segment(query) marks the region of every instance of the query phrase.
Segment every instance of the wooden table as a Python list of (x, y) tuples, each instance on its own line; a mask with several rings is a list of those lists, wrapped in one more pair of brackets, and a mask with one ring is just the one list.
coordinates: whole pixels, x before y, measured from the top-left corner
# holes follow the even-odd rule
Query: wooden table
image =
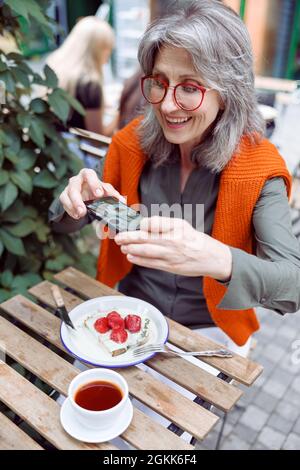
[(292, 93), (297, 89), (298, 82), (295, 80), (283, 79), (272, 77), (259, 76), (255, 76), (255, 87), (258, 89), (262, 90), (266, 90), (275, 92), (279, 92)]
[[(80, 371), (73, 364), (73, 358), (65, 351), (60, 339), (60, 320), (54, 313), (55, 307), (50, 288), (51, 282), (45, 281), (28, 290), (35, 300), (30, 300), (22, 295), (18, 295), (1, 304), (0, 327), (0, 349), (29, 372), (29, 377), (25, 378), (4, 361), (0, 362), (0, 401), (45, 439), (58, 449), (116, 449), (111, 443), (89, 444), (77, 441), (68, 435), (61, 426), (59, 417), (60, 407), (58, 403), (35, 385), (35, 380), (29, 380), (37, 377), (61, 394), (66, 396), (69, 383)], [(185, 430), (198, 440), (202, 440), (213, 429), (219, 418), (212, 410), (217, 409), (228, 413), (241, 397), (242, 393), (236, 382), (251, 386), (264, 369), (255, 362), (237, 355), (230, 359), (214, 358), (206, 358), (202, 360), (220, 371), (219, 377), (180, 358), (158, 354), (146, 363), (151, 368), (197, 395), (197, 400), (202, 406), (184, 396), (136, 366), (117, 370), (128, 382), (130, 395), (171, 421), (177, 434), (159, 424), (135, 407), (132, 422), (121, 438), (136, 449), (145, 449), (192, 450), (193, 446), (180, 438), (180, 430)], [(68, 268), (54, 276), (57, 282), (63, 287), (62, 292), (66, 305), (69, 310), (87, 299), (107, 295), (123, 295), (73, 268)], [(39, 444), (35, 441), (10, 419), (0, 412), (0, 449), (41, 449), (44, 441), (39, 439)], [(172, 320), (168, 320), (170, 331), (169, 342), (185, 350), (214, 349), (216, 344)], [(234, 384), (228, 383), (229, 379), (234, 379)]]

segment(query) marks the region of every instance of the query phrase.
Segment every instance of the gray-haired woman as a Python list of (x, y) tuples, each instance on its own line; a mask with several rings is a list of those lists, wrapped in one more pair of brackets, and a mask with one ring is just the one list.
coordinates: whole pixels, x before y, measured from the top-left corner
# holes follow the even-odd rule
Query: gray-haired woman
[[(241, 19), (229, 8), (216, 0), (199, 0), (177, 8), (176, 12), (151, 24), (141, 40), (138, 57), (145, 75), (142, 80), (142, 91), (149, 104), (144, 116), (134, 121), (115, 135), (107, 156), (101, 182), (92, 170), (83, 170), (71, 180), (59, 198), (66, 213), (60, 214), (52, 208), (52, 221), (58, 229), (74, 230), (88, 221), (83, 201), (104, 195), (126, 196), (129, 206), (140, 202), (152, 217), (144, 217), (139, 231), (119, 233), (115, 238), (102, 240), (97, 279), (111, 286), (119, 283), (120, 292), (149, 301), (169, 317), (208, 336), (242, 354), (246, 354), (251, 336), (260, 326), (252, 307), (263, 306), (282, 314), (296, 311), (300, 304), (300, 259), (298, 242), (292, 234), (288, 203), (291, 181), (284, 162), (273, 145), (263, 138), (263, 123), (255, 100), (252, 54), (248, 33)], [(189, 208), (189, 221), (179, 217), (161, 217), (162, 206), (172, 208), (174, 204), (182, 209)]]

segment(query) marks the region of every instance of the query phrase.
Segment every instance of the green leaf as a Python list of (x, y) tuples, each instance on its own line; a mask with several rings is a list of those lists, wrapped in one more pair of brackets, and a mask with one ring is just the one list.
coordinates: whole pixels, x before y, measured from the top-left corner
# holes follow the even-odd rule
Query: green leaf
[(13, 94), (15, 91), (15, 81), (10, 71), (6, 70), (8, 71), (1, 72), (0, 75), (0, 80), (4, 82), (6, 91)]
[(17, 114), (17, 121), (21, 128), (29, 128), (31, 123), (31, 115), (26, 112), (22, 112)]
[(72, 258), (66, 254), (61, 254), (53, 260), (47, 260), (45, 264), (45, 268), (49, 270), (55, 271), (59, 271), (63, 269), (71, 264), (73, 264), (73, 258)]
[(17, 161), (16, 168), (18, 171), (31, 169), (34, 165), (36, 161), (37, 157), (36, 153), (29, 149), (22, 149), (19, 154), (18, 163)]
[(83, 161), (73, 154), (74, 155), (70, 155), (68, 163), (68, 167), (71, 173), (73, 174), (77, 174), (83, 167)]
[[(40, 23), (45, 26), (49, 25), (48, 24), (48, 21), (46, 17), (42, 12), (41, 8), (39, 6), (37, 1), (35, 0), (26, 0), (26, 2), (25, 2), (28, 9), (29, 15), (33, 17)], [(16, 0), (19, 2), (21, 0)]]
[(2, 143), (0, 143), (0, 167), (1, 169), (4, 159), (4, 153)]
[(4, 289), (0, 289), (0, 301), (1, 303), (9, 299), (11, 296), (12, 295), (11, 292)]
[[(31, 257), (30, 251), (30, 249), (27, 257), (22, 259), (22, 269), (24, 269), (26, 271), (30, 271), (31, 273), (35, 273), (40, 271), (42, 264), (41, 260), (38, 259), (33, 257), (34, 255), (35, 257), (35, 252)], [(27, 243), (25, 243), (25, 248), (27, 252)], [(96, 267), (96, 263), (95, 261), (95, 265)], [(33, 241), (29, 242), (32, 243), (32, 242)]]
[(20, 289), (27, 289), (32, 286), (42, 281), (42, 277), (35, 273), (23, 273), (25, 274), (15, 276), (12, 283), (11, 287), (12, 289), (16, 289), (17, 291)]
[(1, 240), (0, 241), (0, 256), (1, 258), (4, 248), (4, 246)]
[(8, 175), (9, 175), (7, 171), (5, 170), (1, 170), (0, 173), (0, 186), (5, 184), (7, 183), (9, 178)]
[(21, 148), (21, 142), (19, 134), (13, 129), (9, 126), (5, 124), (2, 128), (5, 134), (5, 139), (3, 143), (12, 151), (16, 154), (18, 154)]
[[(11, 52), (7, 54), (7, 59), (9, 60), (13, 60), (18, 63), (21, 62), (23, 66), (24, 62), (23, 64), (24, 58), (24, 56), (16, 52)], [(20, 66), (20, 64), (17, 65)], [(28, 68), (29, 70), (29, 67)]]
[(40, 124), (36, 119), (32, 119), (32, 121), (29, 130), (29, 134), (31, 138), (36, 144), (39, 148), (44, 148), (45, 146), (45, 141), (44, 134), (42, 128)]
[(17, 188), (14, 184), (9, 181), (6, 185), (1, 187), (0, 190), (0, 202), (2, 209), (3, 213), (8, 207), (10, 207), (17, 197), (18, 193), (18, 189)]
[(24, 237), (35, 231), (36, 227), (36, 222), (33, 220), (29, 218), (25, 218), (16, 224), (11, 226), (6, 225), (5, 228), (9, 233), (17, 237), (23, 238)]
[(0, 131), (0, 140), (1, 144), (8, 145), (9, 142), (8, 141), (7, 137), (5, 133), (1, 128)]
[(26, 88), (29, 88), (30, 86), (30, 81), (28, 75), (20, 69), (18, 68), (13, 68), (11, 70), (16, 83), (20, 83), (22, 85)]
[(31, 206), (25, 206), (23, 210), (23, 217), (28, 217), (33, 219), (37, 218), (38, 214), (38, 213), (37, 209)]
[(19, 200), (16, 200), (10, 208), (6, 211), (1, 213), (1, 220), (5, 221), (6, 222), (16, 222), (20, 220), (23, 216), (24, 207), (23, 203)]
[(53, 70), (46, 64), (44, 68), (44, 75), (45, 73), (46, 83), (47, 87), (53, 89), (57, 87), (58, 85), (58, 80), (57, 76)]
[(5, 0), (5, 2), (11, 9), (12, 10), (19, 15), (25, 17), (28, 21), (28, 15), (29, 11), (28, 10), (27, 1), (25, 2), (18, 0)]
[(6, 71), (8, 68), (6, 63), (1, 60), (1, 55), (0, 58), (0, 72)]
[(0, 239), (2, 240), (3, 244), (8, 251), (16, 255), (21, 256), (26, 256), (25, 250), (24, 247), (22, 240), (13, 236), (3, 229), (0, 229)]
[(33, 181), (33, 185), (37, 187), (46, 188), (50, 189), (56, 187), (58, 183), (57, 181), (51, 173), (47, 170), (42, 170), (42, 171), (34, 176)]
[(48, 96), (48, 101), (55, 115), (65, 123), (69, 115), (70, 107), (68, 103), (65, 99), (60, 89), (56, 89), (49, 95)]
[(32, 180), (30, 176), (24, 171), (20, 171), (18, 172), (10, 172), (10, 178), (21, 190), (30, 195), (32, 192)]
[(45, 81), (39, 74), (35, 73), (33, 75), (33, 82), (36, 84), (41, 85), (46, 87)]
[(34, 207), (30, 206), (24, 206), (23, 202), (18, 199), (7, 210), (1, 214), (1, 220), (4, 222), (16, 223), (23, 219), (24, 218), (36, 219), (38, 215), (37, 211)]
[(60, 164), (59, 165), (56, 169), (55, 174), (57, 180), (60, 180), (66, 174), (67, 170), (67, 164), (65, 160), (61, 160)]
[(57, 143), (53, 140), (52, 141), (45, 149), (45, 151), (46, 155), (50, 156), (53, 161), (57, 166), (60, 164), (61, 160), (61, 152), (60, 148)]
[(42, 116), (37, 116), (37, 114), (34, 118), (34, 119), (39, 125), (44, 134), (51, 139), (59, 142), (60, 138), (60, 134), (57, 131), (54, 125), (54, 124), (49, 123), (49, 118), (46, 118)]
[(1, 275), (1, 285), (6, 288), (10, 288), (13, 281), (13, 275), (11, 271), (9, 270), (5, 270)]
[(61, 90), (62, 94), (64, 97), (72, 107), (82, 115), (84, 116), (86, 114), (85, 110), (79, 101), (76, 99), (70, 94), (64, 90)]
[(31, 77), (33, 77), (34, 73), (30, 67), (24, 62), (24, 58), (25, 57), (21, 56), (22, 58), (22, 62), (18, 63), (18, 69), (23, 71), (26, 74)]
[(39, 114), (41, 114), (47, 111), (47, 103), (43, 100), (41, 98), (37, 98), (33, 100), (32, 100), (30, 104), (30, 109), (36, 113)]
[(48, 239), (48, 235), (50, 232), (50, 228), (49, 226), (44, 224), (45, 223), (39, 223), (35, 231), (36, 234), (39, 242), (44, 243), (46, 243)]
[(14, 164), (17, 164), (18, 162), (18, 157), (14, 149), (7, 147), (5, 150), (5, 157), (9, 160)]

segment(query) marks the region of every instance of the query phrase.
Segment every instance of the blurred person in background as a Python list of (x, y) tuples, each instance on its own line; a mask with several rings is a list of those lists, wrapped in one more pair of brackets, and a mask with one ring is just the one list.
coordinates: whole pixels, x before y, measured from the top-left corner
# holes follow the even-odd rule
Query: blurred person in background
[(121, 129), (127, 125), (130, 121), (142, 114), (146, 101), (142, 93), (140, 85), (140, 81), (143, 75), (143, 73), (140, 68), (132, 75), (132, 76), (125, 81), (123, 90), (121, 94), (120, 100), (119, 111), (119, 119), (118, 128)]
[(85, 116), (80, 115), (75, 109), (68, 119), (67, 127), (78, 127), (107, 136), (111, 136), (117, 127), (119, 117), (117, 114), (112, 121), (107, 125), (104, 124), (103, 119), (105, 100), (103, 92), (103, 65), (109, 61), (115, 42), (115, 38), (114, 31), (108, 23), (96, 17), (89, 16), (79, 20), (61, 46), (48, 57), (47, 63), (55, 72), (59, 80), (59, 86), (67, 91), (77, 99), (82, 105), (86, 112)]

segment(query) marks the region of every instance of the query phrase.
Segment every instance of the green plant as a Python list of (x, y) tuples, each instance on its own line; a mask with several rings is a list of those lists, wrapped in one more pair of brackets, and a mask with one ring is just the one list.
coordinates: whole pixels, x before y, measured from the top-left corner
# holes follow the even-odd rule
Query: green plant
[[(49, 279), (57, 271), (81, 261), (81, 265), (94, 263), (94, 257), (86, 255), (86, 263), (82, 261), (73, 236), (51, 233), (47, 218), (48, 209), (52, 201), (61, 192), (69, 177), (77, 173), (82, 166), (81, 161), (70, 150), (65, 140), (57, 130), (57, 124), (66, 122), (71, 106), (83, 114), (82, 106), (71, 96), (59, 87), (55, 73), (46, 65), (43, 70), (43, 76), (33, 71), (29, 66), (22, 55), (18, 53), (6, 53), (0, 49), (0, 83), (5, 92), (2, 101), (0, 119), (0, 265), (0, 302), (16, 293), (25, 293), (27, 288), (45, 278)], [(43, 33), (52, 34), (49, 21), (42, 11), (41, 6), (45, 7), (46, 1), (26, 0), (6, 0), (0, 3), (0, 35), (9, 32), (17, 41), (23, 40), (21, 27), (34, 21), (43, 29)], [(42, 96), (33, 98), (36, 87), (43, 91)]]

